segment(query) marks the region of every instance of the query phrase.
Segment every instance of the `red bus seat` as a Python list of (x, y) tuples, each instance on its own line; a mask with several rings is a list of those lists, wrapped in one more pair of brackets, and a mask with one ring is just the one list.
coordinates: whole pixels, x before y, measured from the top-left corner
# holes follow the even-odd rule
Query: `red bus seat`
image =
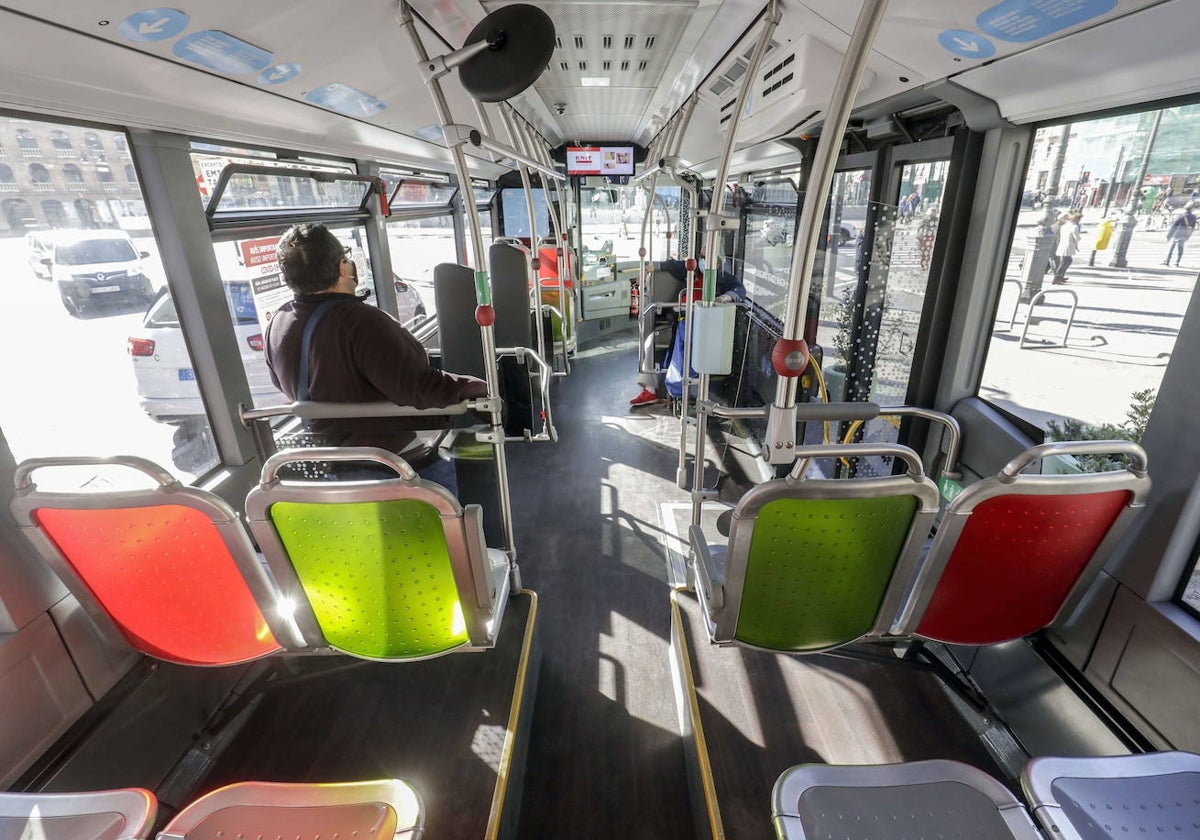
[[(1007, 464), (998, 475), (970, 485), (950, 503), (893, 632), (954, 644), (975, 645), (996, 644), (1029, 635), (1070, 614), (1143, 503), (1150, 487), (1144, 450), (1128, 441), (1054, 442), (1031, 448)], [(1046, 457), (1113, 454), (1127, 457), (1128, 467), (1109, 472), (1044, 475), (1022, 473), (1025, 468)]]
[[(141, 653), (178, 664), (214, 666), (247, 662), (279, 651), (291, 635), (284, 618), (275, 611), (276, 593), (237, 513), (220, 498), (199, 489), (183, 486), (167, 471), (145, 459), (123, 456), (109, 458), (77, 457), (29, 459), (18, 466), (11, 509), (23, 534), (56, 572), (107, 636), (123, 639)], [(130, 467), (153, 479), (153, 488), (126, 490), (41, 491), (31, 478), (37, 469), (52, 467), (94, 467), (103, 465)]]

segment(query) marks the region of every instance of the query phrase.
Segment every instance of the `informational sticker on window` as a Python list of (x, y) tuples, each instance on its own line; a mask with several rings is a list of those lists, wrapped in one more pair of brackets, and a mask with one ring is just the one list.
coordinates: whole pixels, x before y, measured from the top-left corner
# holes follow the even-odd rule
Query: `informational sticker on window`
[(239, 261), (245, 270), (250, 282), (259, 324), (264, 330), (278, 308), (293, 298), (293, 292), (284, 282), (280, 273), (276, 255), (279, 237), (274, 236), (238, 241), (237, 245)]
[(239, 242), (242, 264), (248, 268), (269, 264), (273, 265), (277, 262), (276, 253), (279, 236), (247, 240), (243, 240)]
[(260, 326), (265, 330), (275, 312), (284, 304), (293, 299), (294, 295), (290, 288), (286, 286), (281, 275), (276, 273), (252, 279), (251, 283)]

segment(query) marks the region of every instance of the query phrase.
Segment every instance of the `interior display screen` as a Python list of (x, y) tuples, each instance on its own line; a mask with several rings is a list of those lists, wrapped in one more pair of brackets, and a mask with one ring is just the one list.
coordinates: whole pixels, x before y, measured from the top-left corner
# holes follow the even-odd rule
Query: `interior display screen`
[(632, 146), (586, 146), (584, 147), (568, 147), (566, 151), (567, 175), (634, 175), (634, 151)]

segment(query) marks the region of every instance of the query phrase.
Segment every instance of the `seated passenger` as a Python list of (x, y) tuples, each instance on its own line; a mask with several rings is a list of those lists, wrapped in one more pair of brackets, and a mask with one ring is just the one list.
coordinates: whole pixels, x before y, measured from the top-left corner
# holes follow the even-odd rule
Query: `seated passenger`
[[(746, 291), (740, 280), (732, 274), (724, 270), (722, 259), (718, 257), (715, 302), (732, 302), (746, 300)], [(659, 373), (639, 374), (638, 383), (642, 388), (639, 394), (630, 400), (630, 408), (641, 408), (666, 402), (665, 398), (660, 396), (663, 374)], [(684, 261), (676, 260), (667, 260), (656, 263), (650, 263), (649, 271), (665, 271), (677, 280), (682, 286), (686, 279), (686, 265)], [(701, 298), (704, 258), (702, 253), (698, 260), (698, 266), (693, 282), (696, 300)], [(675, 317), (672, 329), (671, 341), (668, 347), (674, 347), (679, 318)], [(680, 294), (680, 303), (686, 303), (685, 289)]]
[[(417, 408), (436, 408), (487, 395), (487, 384), (478, 378), (441, 372), (430, 365), (425, 349), (395, 318), (360, 299), (355, 293), (358, 282), (355, 263), (346, 257), (348, 250), (324, 225), (307, 223), (294, 226), (280, 238), (277, 251), (281, 275), (296, 297), (276, 311), (266, 330), (265, 355), (273, 383), (292, 400), (363, 403), (387, 401)], [(381, 417), (312, 420), (311, 427), (328, 445), (381, 447), (400, 454), (425, 478), (457, 491), (452, 464), (440, 460), (436, 445), (418, 444), (416, 430), (449, 426), (449, 418)], [(301, 354), (306, 326), (308, 330), (308, 381), (300, 384)]]

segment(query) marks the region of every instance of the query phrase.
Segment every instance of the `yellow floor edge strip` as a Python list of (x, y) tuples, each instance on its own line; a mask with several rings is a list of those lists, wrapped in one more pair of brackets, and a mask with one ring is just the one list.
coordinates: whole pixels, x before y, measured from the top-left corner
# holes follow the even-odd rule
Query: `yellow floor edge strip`
[(686, 691), (701, 780), (709, 822), (714, 840), (723, 840), (725, 835), (716, 796), (715, 786), (700, 714), (692, 667), (683, 630), (682, 618), (677, 598), (680, 592), (686, 591), (685, 587), (672, 590), (671, 597), (672, 626), (674, 636), (678, 641), (678, 658)]
[(530, 608), (512, 698), (504, 743), (485, 838), (489, 840), (497, 840), (501, 818), (506, 796), (520, 715), (524, 698), (524, 691), (535, 627), (538, 607), (538, 595), (532, 590), (524, 589), (519, 594), (528, 595), (531, 600)]

